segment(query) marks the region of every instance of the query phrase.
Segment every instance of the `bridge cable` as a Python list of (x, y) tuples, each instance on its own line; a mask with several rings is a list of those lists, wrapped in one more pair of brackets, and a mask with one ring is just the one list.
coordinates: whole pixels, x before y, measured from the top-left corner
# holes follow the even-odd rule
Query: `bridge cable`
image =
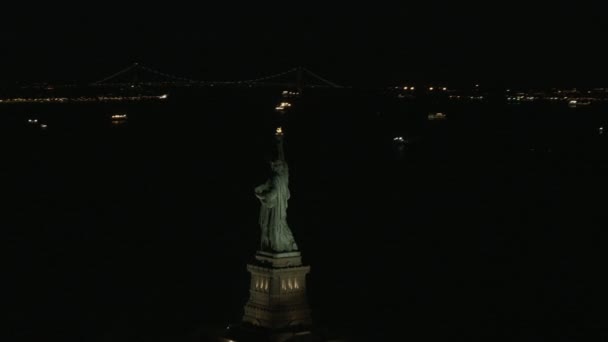
[(303, 70), (307, 72), (310, 75), (320, 81), (326, 84), (336, 88), (341, 88), (343, 87), (326, 79), (318, 75), (306, 68), (303, 68)]
[(139, 66), (139, 67), (144, 70), (158, 75), (161, 76), (175, 80), (185, 81), (191, 83), (200, 83), (201, 81), (190, 79), (189, 78), (181, 77), (165, 73), (145, 66)]
[(99, 84), (116, 77), (133, 69), (139, 66), (137, 65), (139, 64), (135, 63), (130, 66), (119, 71), (105, 78), (98, 81), (91, 83), (94, 85), (95, 85)]
[(232, 82), (235, 83), (254, 83), (271, 79), (280, 77), (290, 73), (296, 72), (298, 69), (297, 67), (291, 69), (284, 72), (279, 73), (255, 79), (240, 81)]

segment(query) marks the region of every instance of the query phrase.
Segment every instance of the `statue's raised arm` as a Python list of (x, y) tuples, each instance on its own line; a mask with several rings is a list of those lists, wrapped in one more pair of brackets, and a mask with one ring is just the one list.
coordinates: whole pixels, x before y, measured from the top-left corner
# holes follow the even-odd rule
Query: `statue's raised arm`
[(283, 132), (282, 127), (277, 127), (276, 131), (275, 132), (275, 138), (277, 142), (277, 159), (285, 162), (286, 161), (285, 156), (283, 142), (284, 135)]

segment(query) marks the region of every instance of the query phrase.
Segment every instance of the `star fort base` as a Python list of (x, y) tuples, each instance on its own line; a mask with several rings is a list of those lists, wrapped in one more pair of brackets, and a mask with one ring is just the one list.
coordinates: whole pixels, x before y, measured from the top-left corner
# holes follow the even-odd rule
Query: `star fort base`
[(244, 308), (244, 315), (241, 324), (229, 327), (221, 341), (270, 341), (274, 342), (293, 341), (321, 341), (311, 333), (312, 321), (306, 295), (306, 276), (311, 268), (302, 264), (300, 252), (278, 253), (271, 253), (258, 251), (253, 262), (247, 265), (247, 269), (251, 275), (250, 290), (250, 297)]

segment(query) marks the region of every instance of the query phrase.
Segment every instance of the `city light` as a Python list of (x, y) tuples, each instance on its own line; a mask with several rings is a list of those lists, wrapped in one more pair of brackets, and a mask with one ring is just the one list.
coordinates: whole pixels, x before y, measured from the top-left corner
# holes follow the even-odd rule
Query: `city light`
[(291, 103), (287, 102), (282, 102), (274, 109), (277, 111), (283, 111), (292, 106)]
[(127, 114), (114, 114), (112, 115), (111, 116), (111, 123), (114, 125), (121, 125), (127, 122)]
[(167, 94), (159, 96), (140, 95), (132, 96), (99, 96), (89, 97), (85, 96), (75, 97), (36, 97), (28, 98), (24, 97), (12, 98), (0, 98), (0, 104), (12, 104), (43, 103), (76, 103), (99, 102), (133, 102), (157, 100), (162, 99), (167, 99)]
[(431, 121), (438, 120), (444, 120), (448, 117), (443, 113), (439, 112), (435, 113), (428, 114), (428, 120), (433, 120)]
[(292, 91), (286, 90), (282, 92), (282, 97), (285, 98), (295, 98), (299, 96), (301, 94), (297, 91)]

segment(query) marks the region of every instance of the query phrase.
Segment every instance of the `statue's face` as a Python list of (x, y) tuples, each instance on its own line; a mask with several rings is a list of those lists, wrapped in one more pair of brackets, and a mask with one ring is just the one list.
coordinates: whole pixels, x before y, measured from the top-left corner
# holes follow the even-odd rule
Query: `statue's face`
[(284, 169), (284, 163), (281, 161), (274, 161), (272, 162), (271, 163), (271, 169), (275, 172), (279, 173), (283, 171)]

